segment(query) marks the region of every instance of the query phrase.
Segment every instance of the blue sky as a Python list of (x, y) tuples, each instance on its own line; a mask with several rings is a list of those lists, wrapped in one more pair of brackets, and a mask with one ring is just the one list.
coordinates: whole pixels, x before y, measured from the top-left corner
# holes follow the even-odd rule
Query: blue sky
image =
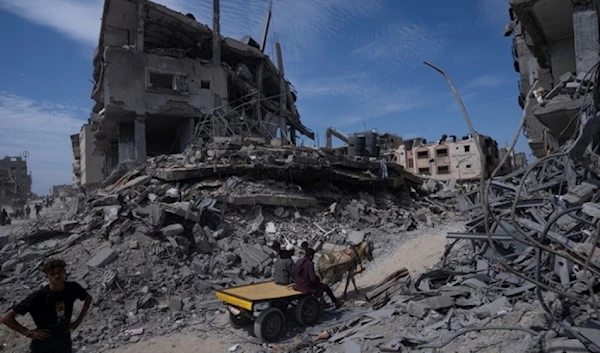
[[(286, 74), (298, 91), (298, 106), (304, 123), (317, 132), (322, 141), (326, 127), (333, 126), (347, 133), (373, 128), (407, 137), (421, 136), (433, 140), (444, 134), (461, 136), (467, 133), (467, 127), (443, 77), (421, 63), (426, 59), (444, 68), (456, 84), (478, 131), (492, 136), (502, 145), (511, 139), (521, 115), (517, 102), (518, 76), (513, 70), (510, 38), (502, 37), (502, 29), (508, 21), (508, 0), (443, 0), (421, 1), (391, 0), (273, 0), (273, 19), (267, 53), (272, 54), (275, 39), (282, 43)], [(97, 43), (103, 0), (0, 0), (0, 76), (0, 155), (18, 155), (27, 150), (36, 193), (45, 193), (54, 184), (71, 183), (72, 157), (69, 135), (78, 132), (83, 122), (89, 117), (92, 68), (91, 55)], [(248, 34), (259, 40), (268, 0), (221, 0), (222, 35), (238, 39)], [(179, 11), (193, 13), (200, 22), (210, 23), (212, 0), (158, 0), (163, 4)], [(525, 139), (521, 138), (517, 150), (528, 152)]]

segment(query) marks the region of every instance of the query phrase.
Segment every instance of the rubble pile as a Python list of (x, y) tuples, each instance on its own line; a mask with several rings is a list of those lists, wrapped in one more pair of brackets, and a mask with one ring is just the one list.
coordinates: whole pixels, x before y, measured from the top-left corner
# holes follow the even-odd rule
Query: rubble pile
[(433, 225), (453, 217), (453, 213), (425, 200), (411, 200), (404, 171), (393, 164), (343, 158), (326, 151), (309, 148), (287, 148), (226, 143), (210, 145), (206, 148), (191, 148), (181, 155), (160, 156), (132, 169), (120, 168), (110, 179), (113, 183), (82, 199), (65, 214), (60, 223), (31, 231), (3, 242), (0, 254), (0, 302), (5, 309), (43, 282), (37, 268), (46, 257), (56, 255), (68, 261), (69, 277), (90, 290), (95, 299), (92, 317), (74, 337), (75, 346), (101, 351), (130, 339), (123, 331), (143, 328), (137, 338), (176, 331), (201, 312), (217, 307), (212, 291), (225, 286), (243, 284), (269, 277), (276, 252), (269, 246), (274, 242), (298, 244), (305, 240), (316, 249), (329, 248), (362, 241), (366, 236), (376, 243), (388, 245), (408, 230)]
[[(465, 232), (447, 233), (448, 243), (443, 259), (436, 267), (415, 278), (401, 277), (401, 281), (390, 280), (394, 275), (387, 278), (372, 291), (378, 294), (378, 298), (366, 303), (371, 309), (347, 309), (341, 320), (324, 321), (319, 327), (311, 328), (305, 340), (326, 352), (432, 352), (436, 351), (451, 352), (600, 352), (600, 326), (597, 309), (597, 295), (600, 263), (596, 251), (599, 234), (598, 230), (600, 183), (582, 168), (564, 155), (555, 155), (532, 166), (489, 181), (489, 188), (483, 197), (479, 186), (456, 197), (458, 209), (469, 218)], [(486, 231), (483, 198), (490, 207), (488, 234)], [(395, 274), (404, 274), (404, 269), (399, 268)]]

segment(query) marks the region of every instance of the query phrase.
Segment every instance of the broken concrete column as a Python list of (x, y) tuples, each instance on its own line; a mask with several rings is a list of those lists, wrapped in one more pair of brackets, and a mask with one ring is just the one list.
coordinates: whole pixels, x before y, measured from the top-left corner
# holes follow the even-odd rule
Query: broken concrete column
[(136, 50), (140, 52), (144, 51), (145, 26), (145, 2), (141, 1), (137, 3), (137, 10), (136, 8), (137, 13), (136, 40)]
[(219, 0), (213, 0), (213, 41), (212, 46), (213, 44), (212, 53), (213, 57), (212, 58), (213, 65), (218, 66), (216, 65), (221, 65), (221, 55), (220, 20), (220, 5)]
[(135, 157), (138, 162), (145, 162), (147, 157), (146, 142), (146, 116), (137, 116), (135, 120), (134, 128), (135, 142)]
[(598, 16), (592, 0), (575, 0), (573, 3), (573, 16), (575, 56), (577, 73), (586, 73), (597, 63), (600, 58), (600, 40), (598, 20)]

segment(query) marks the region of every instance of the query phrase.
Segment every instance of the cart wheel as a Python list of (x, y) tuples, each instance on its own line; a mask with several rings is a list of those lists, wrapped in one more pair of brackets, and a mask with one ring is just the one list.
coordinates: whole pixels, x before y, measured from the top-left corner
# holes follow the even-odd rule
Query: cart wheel
[(247, 316), (242, 314), (238, 315), (237, 316), (230, 312), (229, 313), (229, 321), (231, 325), (233, 328), (238, 329), (243, 328), (248, 326), (252, 323), (252, 319), (251, 318)]
[(295, 317), (297, 321), (301, 324), (306, 326), (310, 326), (315, 323), (318, 319), (320, 312), (320, 304), (318, 300), (314, 297), (310, 296), (311, 297), (306, 297), (299, 300), (298, 304), (295, 309)]
[(274, 307), (270, 307), (260, 313), (254, 324), (254, 332), (257, 337), (262, 340), (268, 342), (273, 342), (280, 336), (284, 329), (285, 323), (285, 319), (284, 315), (282, 311)]

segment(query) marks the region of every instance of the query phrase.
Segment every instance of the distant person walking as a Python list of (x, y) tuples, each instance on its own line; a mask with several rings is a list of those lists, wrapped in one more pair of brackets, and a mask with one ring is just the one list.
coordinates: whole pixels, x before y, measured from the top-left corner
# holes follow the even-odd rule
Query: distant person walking
[(6, 210), (7, 209), (2, 208), (2, 209), (0, 213), (0, 226), (3, 226), (7, 224), (8, 222), (8, 214)]
[(28, 204), (25, 208), (25, 214), (27, 219), (30, 219), (31, 209), (29, 205)]
[(34, 207), (35, 207), (36, 217), (38, 220), (40, 217), (40, 213), (42, 208), (41, 204), (37, 203)]

